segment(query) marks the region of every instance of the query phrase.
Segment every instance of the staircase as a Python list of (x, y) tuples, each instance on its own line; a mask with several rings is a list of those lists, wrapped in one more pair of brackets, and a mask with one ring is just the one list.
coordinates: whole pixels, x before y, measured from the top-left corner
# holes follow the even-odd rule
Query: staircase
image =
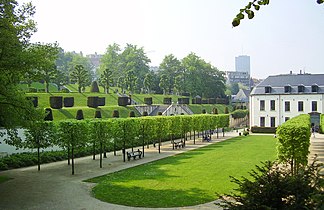
[(149, 116), (156, 116), (159, 112), (163, 113), (169, 106), (167, 105), (158, 105), (160, 106), (156, 106), (158, 107), (150, 113)]

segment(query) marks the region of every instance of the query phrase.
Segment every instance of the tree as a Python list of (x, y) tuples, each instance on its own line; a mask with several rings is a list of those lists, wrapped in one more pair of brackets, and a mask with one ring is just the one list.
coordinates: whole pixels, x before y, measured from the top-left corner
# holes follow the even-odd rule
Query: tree
[(35, 12), (35, 8), (30, 2), (19, 6), (17, 1), (13, 0), (8, 0), (1, 3), (0, 6), (1, 15), (0, 22), (0, 76), (0, 125), (6, 128), (14, 127), (18, 125), (23, 126), (27, 124), (31, 121), (37, 118), (42, 118), (42, 113), (35, 109), (30, 101), (27, 101), (24, 94), (17, 86), (17, 85), (31, 69), (36, 69), (35, 60), (41, 62), (43, 58), (41, 58), (31, 50), (30, 38), (36, 30), (36, 25), (32, 18)]
[(159, 85), (162, 90), (163, 90), (163, 94), (167, 94), (167, 90), (169, 86), (169, 82), (168, 77), (164, 74), (162, 74), (160, 78), (160, 82)]
[(232, 95), (236, 95), (239, 91), (239, 84), (238, 83), (235, 83), (231, 84), (231, 91)]
[(150, 72), (145, 75), (144, 82), (143, 81), (144, 88), (148, 94), (149, 94), (152, 88), (153, 78), (152, 73)]
[[(233, 20), (232, 22), (232, 26), (235, 27), (239, 25), (240, 25), (240, 21), (244, 19), (245, 17), (244, 13), (245, 14), (248, 16), (248, 19), (253, 19), (254, 17), (254, 12), (259, 10), (261, 6), (268, 5), (270, 2), (270, 0), (252, 0), (254, 1), (250, 1), (244, 8), (240, 9), (240, 11)], [(324, 3), (324, 0), (316, 0), (317, 3), (320, 4)]]
[(176, 76), (180, 73), (181, 69), (181, 63), (174, 55), (170, 54), (170, 55), (165, 56), (162, 62), (159, 67), (159, 72), (161, 75), (163, 74), (167, 76), (168, 83), (168, 85), (169, 83), (167, 92), (169, 93), (173, 90), (175, 81), (174, 80)]
[(125, 84), (128, 90), (132, 92), (134, 91), (135, 83), (136, 76), (134, 70), (129, 70), (126, 72), (125, 79)]
[(174, 91), (178, 93), (179, 95), (182, 92), (184, 92), (184, 82), (183, 75), (177, 75), (174, 80)]
[[(120, 53), (121, 50), (119, 45), (115, 43), (113, 44), (108, 46), (105, 53), (102, 57), (100, 61), (101, 63), (99, 69), (99, 71), (100, 77), (104, 84), (109, 88), (109, 84), (112, 83), (116, 83), (118, 78), (123, 75), (122, 74), (121, 70), (120, 72), (120, 67), (121, 63), (120, 62), (121, 58)], [(107, 88), (107, 93), (109, 93), (109, 91)]]
[(76, 82), (78, 85), (78, 91), (80, 94), (83, 87), (84, 89), (86, 85), (89, 84), (90, 77), (89, 72), (83, 67), (85, 66), (80, 65), (76, 65), (74, 69), (70, 72), (71, 81)]
[(59, 50), (58, 45), (57, 43), (53, 44), (45, 44), (35, 43), (37, 44), (33, 44), (30, 46), (30, 50), (36, 57), (37, 58), (42, 58), (40, 59), (35, 59), (34, 63), (35, 63), (36, 67), (34, 68), (30, 74), (34, 76), (34, 81), (41, 80), (45, 81), (45, 92), (49, 92), (49, 86), (50, 82), (54, 81), (57, 76), (57, 70), (55, 62), (56, 62), (58, 56)]
[(110, 86), (113, 82), (113, 71), (107, 68), (107, 69), (104, 70), (100, 75), (99, 83), (100, 83), (102, 87), (103, 85), (106, 94), (109, 94), (109, 90)]

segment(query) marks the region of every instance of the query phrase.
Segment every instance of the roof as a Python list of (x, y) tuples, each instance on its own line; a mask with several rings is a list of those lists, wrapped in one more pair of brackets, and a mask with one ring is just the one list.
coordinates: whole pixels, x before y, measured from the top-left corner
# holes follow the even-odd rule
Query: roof
[[(301, 94), (299, 93), (298, 92), (298, 86), (304, 86), (305, 88), (303, 92), (304, 93), (310, 93), (315, 94), (312, 91), (312, 85), (317, 85), (319, 90), (315, 93), (319, 93), (323, 94), (324, 92), (324, 74), (287, 74), (285, 75), (280, 75), (270, 76), (263, 81), (258, 85), (251, 91), (251, 95), (266, 94)], [(291, 86), (291, 90), (289, 93), (285, 93), (284, 87), (286, 86)], [(271, 92), (269, 93), (265, 93), (265, 87), (271, 87)]]
[(248, 102), (249, 100), (250, 91), (248, 90), (246, 90), (240, 89), (238, 93), (233, 97), (232, 102)]

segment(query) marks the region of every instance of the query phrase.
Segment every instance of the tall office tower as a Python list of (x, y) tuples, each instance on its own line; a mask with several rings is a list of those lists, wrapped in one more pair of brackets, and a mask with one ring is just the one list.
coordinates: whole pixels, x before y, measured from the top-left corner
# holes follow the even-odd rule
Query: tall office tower
[(237, 57), (235, 57), (235, 70), (238, 72), (247, 72), (249, 76), (250, 74), (250, 56), (245, 55), (241, 55)]

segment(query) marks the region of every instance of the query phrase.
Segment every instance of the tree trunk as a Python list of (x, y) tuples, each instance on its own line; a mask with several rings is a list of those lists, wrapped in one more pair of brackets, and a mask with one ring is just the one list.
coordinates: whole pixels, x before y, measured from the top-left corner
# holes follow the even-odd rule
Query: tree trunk
[(49, 83), (45, 81), (45, 92), (48, 93), (49, 93)]
[(100, 168), (102, 168), (102, 154), (103, 150), (102, 152), (103, 145), (101, 141), (100, 143)]
[(40, 147), (37, 148), (38, 162), (38, 171), (40, 171)]
[(78, 92), (81, 93), (81, 86), (78, 86)]
[(195, 130), (193, 136), (194, 134), (194, 145), (195, 143)]
[(71, 155), (72, 167), (72, 175), (74, 175), (74, 148), (72, 145), (71, 151)]
[(93, 160), (95, 160), (95, 154), (96, 156), (95, 147), (95, 142), (93, 142)]
[(68, 152), (68, 165), (70, 165), (70, 147), (67, 148)]

